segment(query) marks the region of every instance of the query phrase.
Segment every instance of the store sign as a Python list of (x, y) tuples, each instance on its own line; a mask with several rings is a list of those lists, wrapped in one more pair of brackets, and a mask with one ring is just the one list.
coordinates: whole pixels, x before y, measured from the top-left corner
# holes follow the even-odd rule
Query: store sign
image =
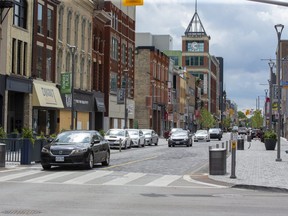
[(144, 0), (122, 0), (123, 7), (124, 6), (136, 6), (143, 5), (144, 4)]
[(71, 73), (62, 73), (61, 76), (61, 86), (60, 90), (61, 94), (71, 94)]
[(125, 96), (125, 89), (122, 88), (118, 88), (117, 91), (117, 104), (124, 104)]

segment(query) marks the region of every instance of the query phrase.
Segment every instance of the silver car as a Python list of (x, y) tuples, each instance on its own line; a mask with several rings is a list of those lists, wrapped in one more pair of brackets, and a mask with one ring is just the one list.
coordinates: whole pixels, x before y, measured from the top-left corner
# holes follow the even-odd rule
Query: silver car
[(210, 136), (208, 131), (206, 130), (197, 130), (194, 136), (194, 140), (195, 142), (202, 141), (210, 142)]
[(131, 143), (133, 148), (134, 146), (138, 147), (145, 147), (145, 143), (146, 143), (144, 134), (143, 134), (142, 130), (138, 129), (127, 129), (127, 130), (132, 141)]
[(127, 130), (128, 129), (109, 129), (105, 134), (104, 139), (105, 137), (106, 141), (107, 139), (110, 146), (110, 148), (122, 148), (126, 149), (131, 147), (132, 141)]
[(150, 129), (142, 129), (143, 132), (145, 137), (146, 143), (146, 145), (150, 145), (153, 144), (158, 145), (159, 137), (158, 135), (154, 130)]

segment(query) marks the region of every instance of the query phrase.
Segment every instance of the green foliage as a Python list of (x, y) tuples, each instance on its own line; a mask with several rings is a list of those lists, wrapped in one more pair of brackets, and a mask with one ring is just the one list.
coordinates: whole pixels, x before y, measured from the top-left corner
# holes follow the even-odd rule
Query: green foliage
[(213, 116), (209, 111), (208, 113), (208, 110), (204, 108), (202, 108), (200, 112), (201, 112), (200, 123), (202, 127), (202, 128), (206, 129), (211, 128), (215, 125), (216, 121)]
[(22, 138), (26, 138), (30, 139), (30, 140), (32, 143), (33, 145), (34, 141), (33, 130), (28, 128), (23, 128), (22, 131)]
[(7, 136), (6, 132), (5, 132), (3, 127), (0, 127), (0, 138), (6, 138)]
[(261, 114), (261, 111), (260, 110), (256, 110), (254, 113), (254, 114), (251, 118), (251, 126), (254, 128), (261, 128), (263, 125), (263, 118)]
[(139, 128), (138, 121), (139, 120), (134, 120), (134, 125), (133, 125), (135, 129), (138, 129)]
[(230, 127), (231, 123), (231, 119), (228, 115), (223, 121), (223, 126), (228, 129)]
[(277, 135), (274, 131), (270, 130), (267, 130), (264, 134), (264, 139), (272, 139), (277, 140)]
[(105, 132), (102, 128), (101, 130), (99, 130), (100, 135), (104, 137), (105, 136)]

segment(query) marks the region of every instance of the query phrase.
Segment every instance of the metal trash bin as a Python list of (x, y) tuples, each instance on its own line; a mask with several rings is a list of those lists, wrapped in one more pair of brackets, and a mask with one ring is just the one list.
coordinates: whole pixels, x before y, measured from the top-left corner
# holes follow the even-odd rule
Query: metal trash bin
[(252, 136), (251, 135), (247, 135), (247, 142), (251, 142), (252, 140)]
[(244, 139), (243, 138), (241, 139), (237, 139), (237, 150), (244, 150)]
[(5, 167), (5, 162), (6, 148), (6, 144), (2, 143), (0, 143), (0, 167)]
[(224, 148), (213, 148), (215, 149), (209, 148), (209, 174), (212, 175), (225, 175), (226, 173), (226, 149)]

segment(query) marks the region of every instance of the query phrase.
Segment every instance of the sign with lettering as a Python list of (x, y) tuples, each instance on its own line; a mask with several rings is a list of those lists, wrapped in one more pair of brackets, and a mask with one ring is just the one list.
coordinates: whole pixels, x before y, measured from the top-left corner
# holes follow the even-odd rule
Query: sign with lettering
[(137, 6), (142, 5), (144, 4), (144, 0), (122, 0), (123, 7), (124, 6), (136, 6), (139, 5)]
[(60, 90), (61, 94), (71, 94), (71, 73), (61, 73), (61, 88)]

